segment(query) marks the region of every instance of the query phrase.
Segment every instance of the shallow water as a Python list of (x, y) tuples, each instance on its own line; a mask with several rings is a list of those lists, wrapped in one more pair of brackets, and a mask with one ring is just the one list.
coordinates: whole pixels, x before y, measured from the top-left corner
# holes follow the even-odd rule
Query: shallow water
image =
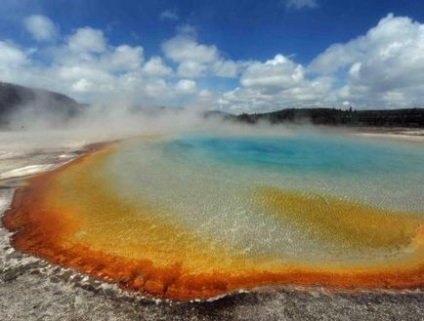
[(352, 201), (389, 211), (403, 211), (405, 215), (423, 212), (424, 161), (424, 150), (413, 145), (353, 139), (348, 137), (335, 138), (324, 135), (315, 134), (314, 136), (296, 135), (281, 137), (185, 137), (158, 142), (133, 141), (119, 146), (117, 151), (106, 161), (104, 171), (114, 183), (113, 190), (135, 204), (139, 199), (156, 209), (155, 214), (190, 228), (200, 234), (220, 243), (232, 244), (240, 250), (254, 254), (269, 253), (282, 255), (286, 260), (291, 257), (298, 260), (302, 255), (315, 259), (324, 253), (327, 260), (332, 253), (332, 260), (355, 254), (353, 250), (346, 254), (346, 248), (332, 243), (318, 243), (283, 219), (278, 220), (256, 205), (262, 202), (259, 197), (267, 197), (260, 190), (271, 187), (285, 191), (293, 191), (305, 196), (335, 197), (347, 201)]

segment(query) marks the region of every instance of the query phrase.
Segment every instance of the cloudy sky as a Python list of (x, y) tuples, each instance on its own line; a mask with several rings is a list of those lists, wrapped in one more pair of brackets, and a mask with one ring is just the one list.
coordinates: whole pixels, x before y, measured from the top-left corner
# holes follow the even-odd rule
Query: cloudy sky
[(219, 109), (235, 113), (266, 111), (290, 107), (309, 107), (316, 106), (368, 108), (424, 107), (424, 1), (420, 0), (225, 0), (139, 0), (43, 0), (1, 0), (0, 23), (0, 80), (63, 92), (82, 102), (123, 102), (141, 105), (196, 106), (200, 108)]

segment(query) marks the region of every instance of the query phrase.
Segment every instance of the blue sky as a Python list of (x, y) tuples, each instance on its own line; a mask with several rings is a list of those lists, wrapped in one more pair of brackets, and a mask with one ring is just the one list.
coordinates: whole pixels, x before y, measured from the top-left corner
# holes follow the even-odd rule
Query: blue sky
[(182, 0), (178, 1), (46, 0), (3, 0), (0, 15), (0, 79), (64, 92), (82, 101), (89, 102), (123, 100), (128, 103), (181, 106), (190, 105), (214, 109), (219, 108), (233, 112), (273, 110), (286, 107), (335, 106), (353, 106), (357, 108), (391, 108), (423, 105), (424, 59), (420, 53), (424, 48), (424, 2), (420, 0), (368, 0), (326, 0), (210, 1)]

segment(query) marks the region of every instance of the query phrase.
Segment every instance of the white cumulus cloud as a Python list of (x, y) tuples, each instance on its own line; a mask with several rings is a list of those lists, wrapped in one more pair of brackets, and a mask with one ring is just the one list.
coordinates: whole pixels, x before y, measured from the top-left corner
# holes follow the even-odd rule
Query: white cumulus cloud
[(184, 77), (193, 78), (211, 75), (219, 77), (227, 77), (229, 78), (236, 77), (237, 71), (237, 64), (233, 61), (224, 59), (216, 46), (212, 45), (207, 45), (198, 43), (195, 36), (195, 32), (191, 26), (182, 26), (184, 27), (179, 29), (179, 33), (174, 37), (166, 41), (161, 46), (166, 57), (178, 64), (177, 72), (179, 76)]
[(417, 22), (407, 17), (399, 17), (389, 14), (365, 34), (344, 44), (339, 44), (331, 46), (323, 53), (313, 60), (308, 67), (309, 71), (321, 74), (345, 74), (346, 82), (340, 91), (340, 95), (351, 101), (356, 101), (357, 105), (378, 107), (393, 106), (409, 106), (422, 103), (424, 96), (424, 42), (424, 25)]
[[(189, 105), (200, 99), (201, 90), (193, 80), (173, 76), (175, 71), (158, 55), (145, 60), (143, 47), (126, 44), (112, 45), (104, 35), (103, 31), (89, 27), (84, 27), (75, 30), (72, 34), (64, 36), (64, 41), (54, 45), (41, 43), (33, 49), (23, 49), (9, 42), (0, 41), (0, 70), (1, 80), (63, 92), (83, 102), (96, 102), (101, 103), (124, 102), (130, 104), (155, 105)], [(44, 60), (50, 63), (41, 64), (37, 62), (38, 55), (42, 55)], [(38, 53), (32, 56), (33, 51)]]
[(285, 0), (284, 2), (287, 8), (292, 9), (299, 10), (306, 9), (310, 9), (317, 8), (319, 5), (317, 1), (318, 0)]
[(2, 41), (0, 41), (0, 71), (3, 67), (4, 69), (9, 68), (14, 68), (19, 67), (26, 63), (27, 59), (26, 55), (23, 51), (13, 44)]
[(159, 17), (161, 21), (162, 20), (177, 21), (179, 20), (179, 17), (176, 10), (173, 10), (169, 9), (162, 12), (161, 13)]
[(35, 40), (40, 41), (48, 41), (52, 40), (57, 37), (58, 32), (56, 27), (52, 21), (48, 17), (41, 15), (32, 15), (24, 19), (24, 24), (25, 28), (31, 35)]
[(175, 87), (178, 92), (183, 93), (193, 93), (196, 89), (196, 82), (192, 80), (184, 79), (178, 81)]
[(218, 49), (214, 46), (209, 46), (197, 43), (194, 39), (185, 35), (177, 35), (177, 36), (167, 41), (163, 45), (163, 49), (166, 56), (171, 59), (177, 62), (181, 63), (187, 61), (191, 61), (199, 63), (209, 63), (217, 60), (218, 56)]
[(290, 88), (298, 85), (303, 80), (304, 76), (303, 66), (295, 63), (281, 54), (277, 54), (274, 58), (263, 63), (261, 62), (251, 62), (242, 75), (240, 80), (242, 85), (245, 87), (250, 87), (274, 89), (275, 88), (279, 89)]
[(54, 42), (44, 41), (53, 38), (43, 35), (36, 44), (30, 47), (0, 38), (0, 80), (63, 92), (83, 102), (107, 102), (124, 100), (130, 104), (186, 106), (205, 106), (209, 108), (220, 108), (237, 113), (269, 111), (287, 107), (340, 107), (347, 106), (347, 102), (355, 108), (424, 107), (424, 25), (407, 17), (388, 15), (367, 32), (345, 43), (332, 44), (308, 64), (299, 63), (294, 57), (276, 53), (267, 59), (240, 61), (229, 59), (216, 45), (199, 42), (194, 28), (189, 25), (179, 26), (175, 36), (163, 42), (159, 52), (146, 57), (142, 44), (112, 43), (106, 38), (103, 30), (86, 27), (79, 28), (61, 38), (57, 37)]
[(164, 77), (168, 76), (172, 74), (172, 69), (166, 65), (164, 63), (161, 57), (157, 56), (153, 57), (148, 61), (146, 63), (143, 67), (143, 73), (148, 76), (151, 77)]
[(77, 30), (74, 34), (69, 37), (68, 42), (69, 48), (77, 52), (89, 52), (98, 53), (106, 51), (106, 41), (103, 32), (100, 30), (94, 29), (90, 27), (85, 27)]

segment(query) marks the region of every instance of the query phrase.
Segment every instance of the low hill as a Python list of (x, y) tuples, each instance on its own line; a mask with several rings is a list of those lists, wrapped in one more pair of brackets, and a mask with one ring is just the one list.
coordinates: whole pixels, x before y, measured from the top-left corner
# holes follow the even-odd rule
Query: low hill
[(3, 82), (0, 82), (0, 126), (7, 127), (11, 120), (16, 115), (20, 115), (25, 114), (43, 117), (44, 113), (47, 117), (52, 117), (58, 120), (65, 121), (77, 115), (83, 106), (73, 99), (63, 94), (45, 90), (31, 88)]

